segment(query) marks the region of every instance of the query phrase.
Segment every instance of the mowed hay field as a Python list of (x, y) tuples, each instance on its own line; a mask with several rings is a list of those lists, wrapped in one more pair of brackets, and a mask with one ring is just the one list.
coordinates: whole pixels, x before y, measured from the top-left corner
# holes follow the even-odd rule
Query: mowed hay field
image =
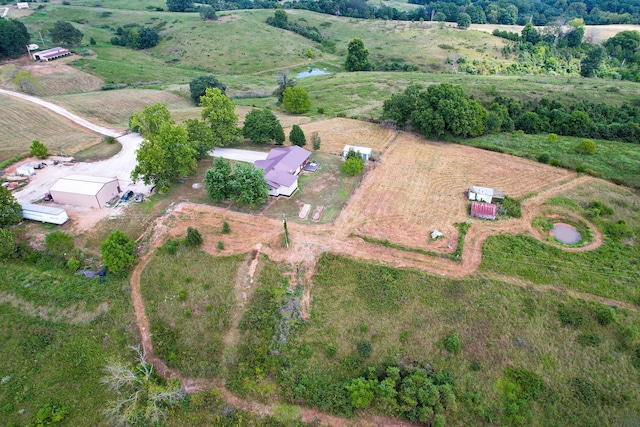
[(170, 92), (150, 89), (121, 89), (123, 90), (103, 91), (98, 94), (94, 93), (65, 95), (51, 97), (52, 101), (89, 120), (98, 124), (118, 128), (123, 131), (128, 128), (128, 118), (132, 113), (140, 111), (146, 106), (162, 103), (166, 104), (169, 110), (189, 108), (193, 106), (190, 100)]
[(97, 143), (101, 140), (100, 136), (76, 126), (43, 108), (32, 103), (0, 94), (0, 127), (1, 131), (0, 156), (0, 162), (15, 156), (29, 152), (32, 141), (36, 139), (43, 143), (49, 150), (49, 154), (72, 153), (80, 149)]
[(66, 64), (74, 59), (73, 57), (67, 57), (53, 62), (35, 63), (31, 63), (21, 68), (33, 75), (39, 82), (42, 85), (41, 92), (37, 95), (46, 96), (88, 92), (99, 90), (104, 83), (103, 80), (90, 74)]
[(314, 132), (318, 132), (318, 135), (321, 139), (321, 146), (319, 151), (332, 154), (342, 154), (345, 145), (365, 146), (371, 148), (375, 151), (384, 151), (395, 135), (395, 132), (383, 126), (366, 122), (351, 119), (341, 118), (333, 118), (304, 124), (301, 127), (307, 139), (307, 149), (311, 149), (311, 137)]
[[(342, 225), (353, 229), (355, 233), (413, 247), (433, 249), (429, 244), (429, 233), (435, 229), (445, 232), (446, 241), (455, 242), (457, 230), (454, 224), (460, 222), (474, 222), (467, 213), (466, 191), (471, 184), (502, 189), (509, 197), (518, 198), (537, 191), (571, 176), (572, 172), (515, 157), (453, 144), (430, 141), (402, 131), (395, 142), (369, 172), (338, 220)], [(437, 247), (447, 243), (438, 240)]]

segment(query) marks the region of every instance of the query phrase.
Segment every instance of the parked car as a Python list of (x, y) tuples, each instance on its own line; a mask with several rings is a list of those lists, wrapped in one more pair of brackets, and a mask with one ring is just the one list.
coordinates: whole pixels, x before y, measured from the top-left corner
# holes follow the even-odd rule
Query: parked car
[(129, 200), (134, 196), (134, 192), (132, 190), (128, 190), (122, 195), (120, 200), (124, 202)]

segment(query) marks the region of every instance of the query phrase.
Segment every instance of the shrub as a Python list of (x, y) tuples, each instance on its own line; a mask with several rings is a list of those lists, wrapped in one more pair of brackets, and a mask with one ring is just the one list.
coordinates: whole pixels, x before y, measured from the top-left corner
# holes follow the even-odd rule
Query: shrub
[(372, 349), (370, 342), (366, 341), (362, 341), (358, 343), (357, 348), (359, 354), (366, 359), (370, 356)]
[(122, 271), (129, 266), (135, 261), (136, 242), (120, 230), (117, 230), (109, 235), (109, 236), (101, 245), (101, 251), (104, 263), (109, 269), (111, 271), (115, 273)]
[(457, 333), (454, 333), (445, 338), (444, 342), (444, 346), (446, 350), (450, 353), (456, 354), (460, 352), (461, 350), (461, 344), (459, 336)]
[(73, 272), (77, 271), (80, 267), (80, 261), (74, 258), (70, 258), (66, 265), (69, 270)]
[(46, 159), (48, 155), (48, 150), (46, 146), (39, 141), (37, 140), (33, 140), (30, 149), (30, 154), (40, 159)]
[(55, 231), (48, 234), (45, 238), (45, 246), (48, 251), (52, 254), (58, 256), (65, 256), (69, 255), (74, 251), (75, 247), (73, 236), (69, 234), (59, 231)]
[(562, 304), (558, 311), (559, 318), (561, 322), (564, 326), (573, 326), (577, 327), (581, 325), (584, 321), (584, 317), (582, 312), (579, 308), (567, 306)]
[(325, 349), (325, 352), (328, 358), (329, 357), (334, 357), (337, 353), (337, 347), (335, 344), (331, 343), (329, 345), (328, 343)]
[(17, 249), (16, 239), (14, 234), (8, 230), (0, 228), (0, 259), (12, 257), (16, 253)]
[(342, 166), (342, 170), (349, 176), (356, 176), (363, 172), (364, 166), (364, 161), (359, 157), (353, 157), (345, 160)]
[(321, 145), (321, 139), (318, 133), (319, 132), (313, 132), (312, 136), (311, 137), (313, 150), (316, 151), (320, 149)]
[(576, 148), (576, 152), (587, 155), (593, 155), (595, 152), (597, 147), (594, 141), (586, 139), (584, 140), (583, 140), (578, 144)]
[(553, 133), (552, 133), (548, 135), (546, 141), (547, 139), (547, 142), (553, 143), (557, 142), (558, 138), (557, 134)]
[(184, 316), (188, 318), (189, 317), (191, 317), (192, 313), (193, 312), (189, 309), (185, 309), (187, 310), (184, 310)]
[(537, 157), (537, 160), (541, 163), (548, 164), (550, 160), (550, 156), (549, 153), (543, 152), (544, 153), (540, 153)]
[(106, 136), (104, 139), (104, 141), (108, 144), (112, 144), (116, 142), (116, 138), (112, 136)]
[(203, 241), (203, 239), (200, 233), (197, 229), (192, 227), (188, 227), (187, 232), (187, 234), (184, 242), (186, 246), (191, 247), (197, 247), (202, 245)]
[(284, 90), (283, 95), (283, 104), (286, 110), (291, 113), (303, 113), (308, 110), (311, 106), (311, 102), (308, 93), (302, 88), (296, 86), (294, 87), (288, 87)]
[(366, 323), (362, 323), (359, 328), (362, 333), (367, 333), (369, 330), (369, 325)]
[(186, 300), (187, 296), (187, 291), (184, 289), (183, 289), (179, 291), (178, 297), (179, 301), (183, 302)]
[(600, 337), (598, 335), (589, 333), (580, 333), (576, 339), (577, 343), (578, 343), (584, 346), (589, 346), (593, 347), (598, 345), (601, 341)]
[(307, 144), (306, 143), (306, 138), (303, 131), (298, 125), (294, 124), (290, 133), (289, 138), (291, 144), (296, 145), (302, 147)]
[(231, 231), (231, 229), (228, 223), (228, 222), (224, 221), (222, 227), (222, 233), (225, 234), (229, 234)]
[(160, 251), (164, 251), (172, 255), (176, 254), (181, 244), (178, 240), (172, 238), (168, 240), (167, 240), (164, 245), (160, 247)]
[(218, 241), (217, 246), (218, 250), (224, 250), (225, 246), (223, 241)]
[(614, 312), (612, 308), (604, 306), (600, 306), (596, 311), (596, 318), (599, 324), (603, 326), (606, 326), (615, 321)]

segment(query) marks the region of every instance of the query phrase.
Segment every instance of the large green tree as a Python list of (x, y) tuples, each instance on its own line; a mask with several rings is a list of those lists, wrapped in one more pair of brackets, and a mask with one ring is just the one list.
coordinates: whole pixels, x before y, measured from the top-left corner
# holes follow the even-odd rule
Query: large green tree
[(129, 127), (132, 131), (140, 133), (144, 138), (158, 133), (162, 124), (167, 123), (173, 123), (170, 113), (165, 104), (159, 103), (151, 106), (144, 107), (142, 112), (136, 112), (131, 115), (129, 119)]
[(344, 67), (348, 71), (368, 71), (372, 68), (369, 62), (368, 57), (369, 52), (365, 47), (363, 41), (358, 38), (351, 40), (348, 46), (348, 52)]
[(461, 13), (458, 15), (457, 24), (458, 28), (465, 29), (469, 28), (472, 22), (471, 19), (470, 15), (466, 13)]
[(227, 96), (222, 93), (220, 89), (216, 88), (207, 88), (204, 95), (200, 100), (200, 104), (202, 108), (201, 117), (211, 128), (213, 141), (215, 146), (222, 146), (234, 143), (240, 140), (241, 134), (241, 129), (237, 126), (238, 116), (235, 112), (235, 103)]
[(17, 20), (11, 19), (0, 19), (0, 59), (7, 58), (16, 58), (27, 53), (26, 46), (30, 41), (29, 33), (23, 23)]
[(447, 134), (464, 137), (475, 137), (484, 133), (487, 116), (486, 110), (476, 101), (468, 97), (459, 86), (444, 83), (439, 85), (430, 85), (425, 92), (413, 86), (408, 87), (403, 95), (397, 95), (384, 102), (382, 118), (396, 120), (399, 125), (403, 125), (407, 120), (424, 135), (441, 137)]
[(71, 23), (64, 21), (60, 20), (55, 23), (52, 29), (50, 29), (49, 33), (54, 43), (61, 43), (69, 45), (75, 45), (80, 44), (84, 35), (81, 31), (74, 27)]
[(253, 109), (245, 118), (243, 129), (243, 133), (244, 137), (249, 139), (253, 142), (258, 143), (265, 143), (270, 141), (274, 141), (278, 144), (282, 144), (284, 141), (284, 133), (281, 125), (278, 119), (273, 112), (268, 109)]
[(219, 81), (215, 75), (202, 75), (192, 79), (189, 85), (190, 91), (190, 95), (192, 99), (196, 104), (196, 105), (200, 105), (200, 98), (205, 95), (207, 88), (218, 88), (224, 95), (226, 90), (226, 85)]
[(136, 258), (135, 252), (136, 248), (136, 242), (123, 232), (118, 230), (109, 235), (107, 239), (101, 243), (101, 251), (103, 262), (113, 273), (118, 273), (124, 270), (132, 264)]
[(276, 79), (277, 87), (275, 91), (274, 90), (274, 95), (277, 96), (279, 104), (283, 102), (283, 96), (284, 92), (287, 88), (294, 87), (297, 83), (295, 78), (290, 78), (287, 70), (282, 70), (284, 71), (279, 72)]
[(297, 87), (290, 87), (286, 89), (283, 94), (283, 104), (286, 110), (291, 113), (303, 113), (308, 110), (311, 106), (311, 102), (308, 93), (303, 88)]
[(0, 228), (5, 228), (11, 225), (17, 224), (22, 221), (22, 208), (13, 195), (6, 187), (0, 185)]
[(640, 52), (640, 32), (636, 30), (631, 31), (622, 31), (604, 42), (603, 45), (607, 51), (608, 54), (620, 60), (620, 61), (624, 60), (628, 62), (634, 60), (636, 53)]
[(603, 65), (604, 61), (606, 57), (606, 52), (604, 48), (600, 46), (596, 45), (596, 46), (591, 47), (589, 51), (586, 56), (582, 59), (580, 72), (581, 76), (586, 77), (596, 77), (601, 69)]
[(207, 170), (205, 174), (204, 183), (207, 193), (212, 200), (219, 201), (229, 198), (231, 191), (230, 185), (231, 175), (231, 166), (229, 161), (218, 156), (214, 161), (214, 168)]
[(153, 184), (161, 191), (167, 191), (170, 187), (172, 181), (178, 177), (188, 175), (196, 171), (196, 150), (189, 141), (186, 128), (181, 125), (174, 125), (169, 122), (164, 122), (160, 127), (159, 131), (146, 137), (136, 152), (137, 164), (130, 175), (134, 182), (141, 179), (146, 185)]
[(306, 145), (306, 138), (304, 133), (302, 129), (298, 125), (294, 124), (290, 133), (289, 138), (291, 144), (296, 145), (301, 147), (305, 145)]
[(189, 119), (184, 122), (187, 130), (189, 142), (196, 151), (196, 159), (200, 160), (206, 158), (211, 150), (215, 147), (215, 141), (210, 127), (203, 121), (196, 119)]
[(189, 0), (167, 0), (166, 3), (169, 11), (174, 12), (184, 12), (189, 9), (192, 9), (194, 6), (193, 1)]
[(255, 167), (252, 164), (239, 162), (235, 164), (231, 178), (230, 185), (231, 193), (230, 198), (235, 201), (241, 204), (254, 206), (266, 202), (268, 195), (268, 187), (265, 180), (263, 170)]

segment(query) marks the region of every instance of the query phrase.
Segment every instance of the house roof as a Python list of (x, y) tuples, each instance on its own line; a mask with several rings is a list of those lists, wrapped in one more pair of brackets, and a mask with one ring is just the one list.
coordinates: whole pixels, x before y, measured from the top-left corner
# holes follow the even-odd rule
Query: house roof
[(310, 156), (310, 152), (298, 146), (291, 146), (289, 147), (280, 147), (272, 149), (269, 153), (266, 160), (258, 160), (253, 163), (255, 167), (263, 169), (266, 181), (271, 186), (276, 188), (280, 186), (290, 187), (298, 178), (294, 175), (300, 167), (305, 163)]
[(489, 203), (479, 202), (472, 202), (471, 211), (471, 216), (482, 218), (491, 219), (495, 219), (497, 212), (497, 205)]
[(372, 153), (372, 148), (366, 147), (347, 145), (346, 144), (342, 152), (347, 152), (351, 150), (358, 152), (362, 154), (366, 154), (371, 155)]
[(60, 179), (50, 188), (50, 191), (54, 191), (86, 195), (96, 195), (104, 186), (104, 185), (113, 181), (117, 181), (117, 178), (110, 178), (90, 176), (80, 175), (70, 175)]

